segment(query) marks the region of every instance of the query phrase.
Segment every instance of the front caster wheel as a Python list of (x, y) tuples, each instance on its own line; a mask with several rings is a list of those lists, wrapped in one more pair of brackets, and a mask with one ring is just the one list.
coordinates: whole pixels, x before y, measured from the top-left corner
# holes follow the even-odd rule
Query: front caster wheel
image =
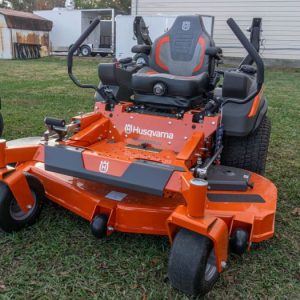
[(199, 295), (203, 295), (209, 292), (219, 277), (219, 274), (216, 267), (216, 261), (214, 253), (213, 242), (208, 238), (191, 231), (182, 228), (177, 234), (174, 241), (169, 258), (168, 271), (168, 275), (172, 286), (186, 294), (195, 296)]
[(102, 214), (95, 216), (91, 223), (91, 231), (94, 236), (99, 239), (105, 237), (107, 234), (107, 226), (108, 218), (106, 215)]
[(240, 255), (244, 254), (246, 251), (248, 247), (249, 234), (248, 233), (246, 230), (239, 228), (233, 232), (233, 233), (230, 240), (230, 250), (234, 253)]
[(13, 232), (18, 231), (27, 226), (33, 225), (39, 217), (42, 207), (45, 195), (43, 186), (37, 178), (26, 172), (26, 178), (32, 193), (34, 200), (34, 204), (28, 212), (24, 213), (19, 206), (10, 189), (4, 182), (0, 182), (0, 228), (6, 232), (10, 233)]

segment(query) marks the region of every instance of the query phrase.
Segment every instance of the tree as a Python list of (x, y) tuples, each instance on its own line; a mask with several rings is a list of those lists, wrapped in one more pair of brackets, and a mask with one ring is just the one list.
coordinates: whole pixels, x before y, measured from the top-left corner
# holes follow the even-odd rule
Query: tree
[[(131, 0), (75, 0), (76, 8), (80, 9), (113, 8), (117, 10), (121, 13), (130, 13)], [(65, 0), (10, 0), (14, 9), (19, 10), (32, 12), (33, 10), (37, 10), (52, 9), (55, 7), (64, 7), (65, 3)], [(2, 1), (3, 3), (6, 1)]]
[(65, 0), (11, 0), (12, 5), (14, 9), (24, 11), (32, 12), (33, 10), (37, 10), (52, 9), (55, 7), (64, 7)]
[(64, 7), (65, 5), (65, 0), (36, 0), (35, 3), (35, 10), (50, 10), (54, 8), (55, 7)]
[(131, 0), (75, 0), (76, 8), (81, 9), (93, 9), (100, 8), (98, 9), (105, 8), (113, 8), (123, 13), (130, 13)]
[(0, 8), (12, 8), (12, 5), (10, 1), (4, 0), (0, 0)]
[(11, 0), (12, 5), (15, 10), (29, 11), (33, 11), (34, 9), (34, 0)]

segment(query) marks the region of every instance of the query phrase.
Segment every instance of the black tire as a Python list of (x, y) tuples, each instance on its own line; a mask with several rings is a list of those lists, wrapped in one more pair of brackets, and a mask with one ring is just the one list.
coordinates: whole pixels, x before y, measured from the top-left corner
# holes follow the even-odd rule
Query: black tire
[(208, 238), (191, 231), (182, 228), (177, 234), (174, 241), (169, 258), (168, 271), (168, 276), (172, 285), (172, 286), (186, 294), (196, 296), (200, 295), (202, 296), (209, 292), (219, 277), (219, 274), (216, 267), (213, 242)]
[(249, 232), (241, 228), (236, 228), (238, 229), (235, 229), (231, 236), (230, 241), (230, 251), (238, 255), (242, 255), (243, 254), (247, 251), (249, 238)]
[(28, 213), (22, 212), (17, 203), (12, 193), (9, 188), (4, 182), (0, 182), (0, 228), (5, 231), (9, 233), (18, 231), (22, 229), (27, 226), (33, 225), (38, 218), (41, 212), (44, 200), (45, 194), (43, 186), (37, 178), (30, 174), (26, 172), (26, 178), (32, 192), (35, 198), (35, 202), (34, 206), (30, 209)]
[(107, 228), (108, 216), (103, 214), (101, 214), (95, 216), (91, 223), (91, 231), (94, 236), (99, 239), (107, 236)]
[(225, 136), (223, 141), (224, 147), (221, 157), (221, 164), (228, 166), (240, 168), (257, 173), (263, 175), (265, 171), (266, 163), (271, 130), (271, 123), (268, 117), (265, 116), (262, 120), (260, 125), (254, 132), (247, 136), (243, 137)]
[[(78, 49), (77, 48), (73, 55), (74, 56), (78, 56), (80, 54), (80, 50)], [(73, 44), (69, 46), (69, 50), (72, 48)]]
[(0, 138), (2, 136), (4, 127), (4, 122), (2, 114), (0, 112)]
[(83, 45), (82, 47), (81, 45), (80, 52), (81, 50), (81, 55), (85, 57), (89, 57), (91, 54), (91, 48), (87, 45)]
[(108, 56), (108, 53), (100, 53), (100, 56), (103, 57), (103, 58)]
[(96, 57), (98, 53), (94, 52), (92, 52), (91, 55), (92, 57)]

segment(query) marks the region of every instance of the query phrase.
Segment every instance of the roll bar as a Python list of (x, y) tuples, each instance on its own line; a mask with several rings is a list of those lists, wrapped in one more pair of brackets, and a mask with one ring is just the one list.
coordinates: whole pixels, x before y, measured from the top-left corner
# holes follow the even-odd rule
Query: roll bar
[(253, 59), (257, 66), (257, 88), (258, 92), (259, 92), (261, 88), (264, 81), (264, 64), (262, 59), (259, 54), (254, 47), (247, 38), (235, 21), (231, 18), (230, 17), (227, 21), (228, 26), (229, 26), (235, 35), (246, 50), (252, 59)]
[[(259, 54), (260, 48), (261, 37), (262, 29), (262, 18), (253, 18), (251, 26), (247, 31), (251, 32), (250, 33), (250, 42), (254, 47)], [(254, 61), (253, 60), (250, 56), (249, 53), (243, 60), (240, 65), (241, 68), (244, 65), (252, 65)]]
[(68, 73), (71, 80), (78, 86), (82, 88), (89, 88), (93, 89), (98, 92), (99, 92), (99, 90), (97, 86), (92, 84), (81, 84), (80, 82), (73, 73), (73, 56), (75, 52), (86, 39), (99, 24), (100, 22), (100, 17), (96, 17), (90, 25), (82, 34), (70, 49), (68, 53), (67, 66), (68, 64)]
[(250, 101), (259, 94), (260, 91), (264, 82), (264, 64), (262, 59), (257, 51), (247, 38), (235, 21), (231, 18), (230, 17), (227, 21), (228, 26), (229, 26), (235, 35), (246, 50), (248, 54), (253, 60), (256, 64), (257, 68), (257, 73), (256, 77), (257, 85), (256, 90), (251, 93), (247, 98), (241, 101), (240, 100), (229, 98), (231, 99), (226, 99), (222, 104), (222, 106), (229, 103), (244, 104)]

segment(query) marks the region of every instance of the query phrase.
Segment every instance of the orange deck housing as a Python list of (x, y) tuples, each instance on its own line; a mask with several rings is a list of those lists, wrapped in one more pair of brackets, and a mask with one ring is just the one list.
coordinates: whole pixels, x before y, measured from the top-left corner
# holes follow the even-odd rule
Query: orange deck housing
[[(251, 180), (253, 187), (244, 192), (222, 191), (209, 191), (206, 185), (198, 186), (193, 183), (194, 178), (190, 168), (196, 164), (198, 158), (209, 156), (210, 143), (220, 121), (220, 116), (205, 117), (202, 123), (194, 124), (192, 120), (194, 112), (186, 113), (183, 119), (179, 120), (165, 117), (144, 115), (126, 112), (127, 103), (116, 105), (114, 112), (105, 111), (105, 103), (96, 103), (94, 113), (76, 117), (72, 120), (80, 122), (80, 130), (65, 141), (55, 142), (51, 141), (38, 144), (18, 147), (6, 147), (5, 141), (0, 142), (0, 177), (9, 186), (22, 210), (26, 211), (32, 202), (28, 185), (22, 176), (23, 172), (29, 172), (38, 178), (44, 186), (47, 197), (53, 201), (89, 221), (101, 212), (109, 216), (107, 231), (108, 235), (115, 231), (162, 235), (168, 236), (171, 242), (179, 228), (186, 228), (209, 237), (214, 243), (218, 271), (222, 270), (223, 264), (227, 259), (229, 237), (235, 228), (245, 228), (250, 233), (249, 242), (259, 242), (269, 238), (274, 234), (274, 225), (277, 195), (277, 191), (273, 183), (259, 175), (252, 173)], [(70, 147), (81, 150), (81, 160), (85, 171), (94, 174), (103, 173), (114, 178), (122, 177), (133, 163), (140, 160), (171, 166), (175, 168), (165, 186), (162, 195), (153, 195), (140, 190), (136, 191), (129, 188), (112, 185), (49, 171), (45, 167), (45, 146)], [(262, 201), (242, 201), (245, 194), (259, 197)], [(17, 161), (16, 170), (6, 165)], [(121, 197), (116, 200), (111, 197), (111, 193), (116, 193)], [(237, 200), (228, 202), (228, 196), (233, 196)]]

